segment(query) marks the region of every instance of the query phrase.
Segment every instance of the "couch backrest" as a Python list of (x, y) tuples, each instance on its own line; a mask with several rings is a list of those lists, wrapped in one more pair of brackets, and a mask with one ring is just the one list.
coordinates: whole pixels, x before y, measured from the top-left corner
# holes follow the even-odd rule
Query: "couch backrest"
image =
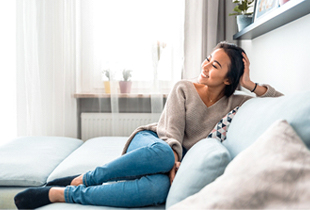
[(249, 146), (274, 122), (279, 119), (286, 119), (309, 148), (310, 148), (310, 91), (283, 96), (276, 98), (254, 98), (249, 100), (242, 105), (235, 116), (229, 128), (226, 141), (222, 144), (229, 150), (232, 158), (233, 158)]

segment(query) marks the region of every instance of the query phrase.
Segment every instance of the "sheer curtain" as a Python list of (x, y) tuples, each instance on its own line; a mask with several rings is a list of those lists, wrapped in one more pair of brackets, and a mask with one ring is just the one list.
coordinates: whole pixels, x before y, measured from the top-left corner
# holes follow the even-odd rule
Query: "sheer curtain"
[(212, 0), (186, 0), (185, 13), (185, 33), (184, 48), (185, 56), (183, 74), (182, 73), (184, 79), (194, 78), (200, 74), (200, 66), (202, 62), (211, 52), (218, 42), (223, 41), (236, 42), (233, 40), (233, 36), (237, 31), (237, 27), (235, 17), (228, 15), (233, 11), (234, 5), (232, 1)]
[(2, 75), (0, 79), (1, 99), (0, 108), (2, 111), (1, 118), (2, 116), (1, 125), (1, 132), (0, 145), (5, 143), (17, 136), (16, 125), (16, 40), (16, 1), (0, 1), (0, 24), (3, 29), (0, 35), (0, 55), (1, 59), (0, 63), (0, 67)]
[[(108, 79), (102, 74), (103, 69), (111, 71), (111, 80), (117, 81), (122, 80), (122, 69), (128, 69), (132, 70), (133, 91), (130, 93), (148, 93), (153, 90), (152, 83), (154, 78), (161, 82), (165, 82), (180, 79), (180, 69), (182, 68), (183, 54), (184, 26), (184, 17), (185, 3), (181, 0), (151, 0), (147, 1), (141, 0), (116, 0), (112, 1), (104, 0), (80, 0), (78, 7), (79, 18), (78, 29), (80, 48), (80, 65), (79, 74), (81, 79), (79, 85), (79, 92), (96, 91), (102, 91), (104, 88), (103, 81)], [(157, 67), (157, 74), (154, 73), (155, 64)]]
[[(170, 89), (175, 82), (181, 79), (183, 65), (184, 49), (184, 22), (185, 0), (130, 0), (115, 0), (111, 1), (97, 0), (88, 1), (86, 0), (80, 0), (77, 7), (79, 16), (77, 29), (79, 48), (77, 76), (78, 77), (77, 90), (78, 93), (93, 93), (98, 95), (98, 98), (102, 94), (109, 94), (109, 100), (104, 100), (98, 99), (93, 102), (93, 107), (111, 106), (111, 112), (113, 115), (114, 124), (112, 133), (117, 133), (113, 131), (118, 129), (118, 113), (123, 112), (131, 112), (131, 107), (120, 109), (122, 105), (120, 98), (149, 98), (151, 102), (150, 113), (162, 113), (163, 105), (163, 94), (169, 93)], [(122, 70), (131, 70), (131, 75), (130, 79), (132, 83), (131, 91), (125, 94), (121, 92), (119, 81), (123, 80)], [(130, 106), (138, 107), (142, 100), (131, 100)], [(156, 122), (158, 119), (158, 115), (154, 114), (152, 121)], [(104, 72), (104, 71), (109, 71), (109, 79)], [(104, 82), (109, 82), (109, 87), (104, 86)], [(94, 108), (93, 111), (101, 111)]]
[(76, 99), (72, 96), (75, 92), (76, 61), (75, 24), (75, 0), (17, 0), (17, 117), (18, 121), (17, 126), (17, 131), (19, 136), (30, 135), (39, 135), (60, 136), (77, 137), (77, 116)]
[[(167, 94), (174, 83), (180, 79), (183, 66), (184, 17), (185, 5), (184, 0), (131, 0), (43, 0), (17, 0), (17, 129), (18, 135), (44, 135), (78, 137), (78, 117), (77, 99), (73, 97), (75, 93), (87, 93), (104, 94), (108, 90), (103, 86), (106, 79), (103, 70), (110, 70), (110, 87), (109, 100), (112, 113), (120, 113), (120, 97), (125, 97), (120, 91), (118, 81), (122, 80), (122, 71), (126, 69), (132, 71), (132, 87), (129, 97), (142, 96), (147, 95), (151, 101), (151, 113), (160, 113), (163, 108), (163, 94)], [(99, 107), (107, 106), (98, 98)]]

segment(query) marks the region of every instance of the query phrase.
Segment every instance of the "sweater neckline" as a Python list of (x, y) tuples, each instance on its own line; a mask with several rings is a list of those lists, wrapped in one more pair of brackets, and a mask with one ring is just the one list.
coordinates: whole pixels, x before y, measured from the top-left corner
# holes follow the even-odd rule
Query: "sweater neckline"
[(195, 93), (196, 97), (198, 97), (200, 101), (200, 102), (205, 108), (209, 109), (216, 106), (219, 102), (220, 104), (220, 101), (225, 100), (223, 99), (227, 97), (225, 95), (220, 98), (220, 99), (210, 106), (209, 107), (205, 104), (197, 91), (193, 82), (191, 82), (191, 85)]

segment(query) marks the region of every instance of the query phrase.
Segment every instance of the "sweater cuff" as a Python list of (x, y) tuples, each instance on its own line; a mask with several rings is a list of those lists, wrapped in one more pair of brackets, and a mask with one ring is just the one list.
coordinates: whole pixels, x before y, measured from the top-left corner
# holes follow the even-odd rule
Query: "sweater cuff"
[(174, 139), (167, 139), (166, 142), (177, 154), (178, 156), (178, 160), (179, 162), (182, 158), (182, 147), (179, 141), (178, 141)]

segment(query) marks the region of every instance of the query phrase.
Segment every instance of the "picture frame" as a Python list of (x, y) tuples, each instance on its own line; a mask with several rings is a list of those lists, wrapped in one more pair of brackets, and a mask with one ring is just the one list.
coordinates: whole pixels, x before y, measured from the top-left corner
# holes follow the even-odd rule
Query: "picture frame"
[(279, 0), (256, 0), (255, 2), (254, 9), (253, 22), (258, 21), (256, 20), (267, 14), (271, 11), (279, 7)]

